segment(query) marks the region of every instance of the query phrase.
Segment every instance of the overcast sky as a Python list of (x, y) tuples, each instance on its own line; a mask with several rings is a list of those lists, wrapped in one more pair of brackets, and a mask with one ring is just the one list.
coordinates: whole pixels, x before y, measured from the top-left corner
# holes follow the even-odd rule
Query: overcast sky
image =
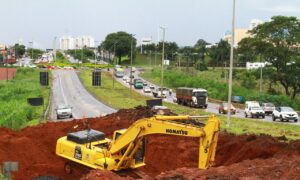
[[(0, 44), (12, 44), (21, 40), (27, 45), (33, 39), (35, 48), (52, 48), (54, 36), (69, 35), (75, 36), (80, 35), (92, 35), (98, 41), (103, 41), (106, 35), (111, 32), (124, 31), (135, 34), (138, 39), (142, 37), (152, 37), (156, 42), (158, 38), (158, 26), (167, 26), (166, 35), (166, 41), (175, 41), (181, 46), (194, 45), (197, 40), (201, 38), (212, 43), (219, 41), (223, 36), (225, 32), (231, 29), (232, 4), (232, 0), (1, 0), (1, 6), (0, 15), (1, 19)], [(266, 21), (271, 17), (275, 15), (283, 15), (300, 17), (300, 0), (236, 0), (236, 16), (236, 27), (247, 28), (251, 19), (260, 19)]]

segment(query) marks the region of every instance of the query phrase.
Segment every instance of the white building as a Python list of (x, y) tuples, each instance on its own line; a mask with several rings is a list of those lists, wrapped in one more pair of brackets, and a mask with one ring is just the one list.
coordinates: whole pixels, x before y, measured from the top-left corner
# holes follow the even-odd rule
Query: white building
[(62, 36), (60, 39), (60, 48), (61, 50), (76, 49), (82, 49), (84, 47), (91, 48), (95, 47), (95, 41), (93, 37), (91, 36), (80, 36), (73, 38), (75, 37), (69, 36)]
[(74, 38), (71, 36), (62, 36), (60, 39), (60, 49), (63, 50), (74, 49)]
[(80, 36), (75, 38), (74, 48), (79, 49), (84, 48), (82, 47), (87, 47), (91, 48), (95, 47), (95, 39), (91, 36)]

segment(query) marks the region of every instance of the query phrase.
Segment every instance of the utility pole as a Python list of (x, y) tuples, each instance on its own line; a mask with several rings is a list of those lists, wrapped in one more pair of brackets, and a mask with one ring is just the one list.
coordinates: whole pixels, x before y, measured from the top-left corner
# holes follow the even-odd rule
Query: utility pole
[(136, 34), (131, 34), (131, 56), (130, 61), (131, 59), (130, 65), (131, 63), (130, 72), (130, 96), (132, 96), (132, 78), (133, 80), (132, 73), (132, 68), (133, 54), (133, 39), (135, 35)]
[(163, 32), (162, 47), (162, 57), (161, 72), (161, 97), (164, 97), (162, 96), (163, 94), (163, 77), (164, 63), (164, 48), (165, 34), (165, 29), (167, 28), (163, 27), (159, 27), (161, 28)]
[(54, 37), (53, 47), (54, 57), (54, 62), (56, 59), (56, 42), (57, 36)]
[[(115, 70), (113, 67), (112, 71), (113, 71), (112, 77), (113, 83), (113, 88), (114, 90), (115, 79), (114, 78)], [(114, 58), (113, 63), (115, 61), (116, 47), (117, 40), (116, 42), (115, 40), (114, 45), (114, 56), (113, 60)], [(117, 63), (118, 65), (118, 62)]]
[(96, 71), (96, 66), (97, 56), (97, 52), (96, 48), (97, 46), (96, 45), (98, 41), (94, 41), (95, 43), (95, 47), (94, 51), (95, 55), (94, 64), (94, 68)]
[(235, 0), (233, 0), (233, 4), (232, 21), (232, 33), (231, 44), (230, 59), (230, 63), (229, 80), (228, 98), (227, 110), (228, 108), (227, 115), (227, 119), (226, 126), (229, 127), (230, 127), (230, 121), (231, 111), (231, 107), (232, 89), (232, 78), (233, 62), (234, 52), (235, 34)]
[(33, 41), (30, 41), (29, 44), (31, 44), (31, 58), (33, 61)]

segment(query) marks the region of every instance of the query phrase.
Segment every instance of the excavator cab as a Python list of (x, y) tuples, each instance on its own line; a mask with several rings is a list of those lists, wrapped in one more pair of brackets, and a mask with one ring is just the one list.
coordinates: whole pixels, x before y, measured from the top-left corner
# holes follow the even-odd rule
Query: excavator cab
[[(145, 140), (146, 139), (142, 138), (139, 146), (135, 153), (134, 152), (133, 158), (133, 162), (131, 164), (131, 168), (135, 168), (140, 167), (145, 165), (144, 161), (145, 159)], [(120, 129), (122, 130), (117, 130), (114, 132), (113, 139), (115, 141), (128, 130), (126, 129)], [(125, 154), (128, 147), (129, 146), (127, 146), (120, 151), (122, 156)], [(137, 141), (136, 143), (138, 143)]]

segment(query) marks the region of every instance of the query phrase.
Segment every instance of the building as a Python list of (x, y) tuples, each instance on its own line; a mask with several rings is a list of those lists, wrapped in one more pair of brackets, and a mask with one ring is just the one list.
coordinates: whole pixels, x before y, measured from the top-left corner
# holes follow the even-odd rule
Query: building
[[(243, 39), (251, 36), (250, 35), (248, 32), (250, 30), (248, 29), (237, 28), (236, 30), (235, 28), (235, 42), (234, 46), (237, 47), (238, 43)], [(230, 45), (231, 44), (232, 38), (231, 32), (230, 34), (225, 35), (223, 38), (223, 40), (227, 41)]]
[(65, 50), (74, 49), (74, 38), (71, 36), (62, 36), (60, 39), (60, 48), (61, 50)]
[(75, 37), (69, 36), (62, 36), (60, 39), (60, 48), (61, 50), (78, 49), (82, 49), (84, 47), (90, 48), (94, 48), (95, 46), (95, 41), (93, 37), (91, 36), (80, 36), (73, 38)]
[[(263, 21), (256, 19), (252, 19), (254, 20), (251, 20), (249, 25), (249, 29), (246, 28), (236, 28), (235, 31), (235, 42), (234, 46), (237, 47), (239, 42), (243, 39), (249, 37), (250, 37), (250, 35), (249, 30), (251, 30), (260, 24), (264, 23), (263, 22)], [(223, 37), (223, 40), (227, 41), (230, 45), (231, 44), (232, 38), (231, 32), (227, 31)]]
[(78, 36), (80, 37), (76, 37), (75, 40), (74, 45), (75, 49), (82, 49), (83, 47), (94, 48), (95, 46), (95, 39), (91, 36)]
[(7, 63), (12, 64), (16, 63), (15, 50), (11, 48), (7, 48), (5, 49), (1, 49), (0, 52), (0, 64)]

